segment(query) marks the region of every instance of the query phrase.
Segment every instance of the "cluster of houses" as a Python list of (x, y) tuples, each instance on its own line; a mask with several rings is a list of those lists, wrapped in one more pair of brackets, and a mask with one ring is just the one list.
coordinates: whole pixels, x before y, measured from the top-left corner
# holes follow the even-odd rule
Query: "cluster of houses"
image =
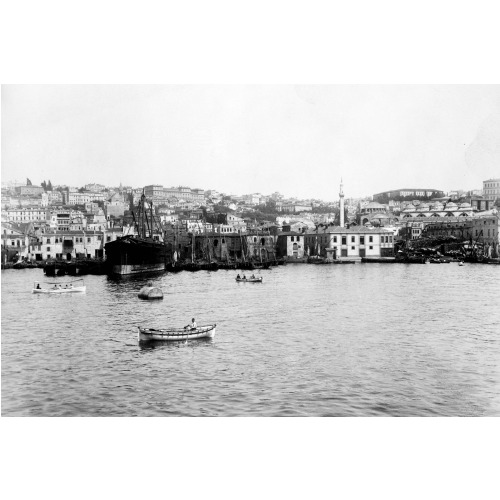
[[(494, 245), (499, 243), (498, 213), (493, 200), (476, 194), (453, 199), (449, 196), (428, 197), (443, 192), (434, 190), (406, 190), (380, 193), (372, 197), (387, 203), (365, 199), (344, 199), (342, 184), (338, 201), (328, 205), (331, 211), (317, 210), (323, 204), (318, 200), (287, 200), (278, 192), (265, 196), (253, 194), (240, 196), (228, 195), (212, 190), (192, 189), (184, 186), (168, 188), (156, 184), (135, 189), (128, 187), (109, 188), (99, 184), (88, 184), (82, 188), (34, 186), (29, 184), (2, 188), (2, 263), (17, 258), (39, 261), (54, 259), (105, 258), (105, 244), (135, 231), (133, 219), (130, 212), (131, 205), (136, 205), (143, 193), (149, 201), (165, 234), (199, 237), (247, 235), (266, 236), (266, 247), (271, 236), (277, 257), (300, 258), (308, 256), (322, 256), (328, 259), (358, 259), (364, 257), (383, 257), (393, 255), (395, 242), (399, 239), (414, 239), (437, 234), (448, 234), (465, 239), (472, 238)], [(271, 202), (277, 216), (272, 220), (259, 223), (247, 215), (259, 206)], [(225, 213), (216, 213), (219, 206), (225, 206)]]

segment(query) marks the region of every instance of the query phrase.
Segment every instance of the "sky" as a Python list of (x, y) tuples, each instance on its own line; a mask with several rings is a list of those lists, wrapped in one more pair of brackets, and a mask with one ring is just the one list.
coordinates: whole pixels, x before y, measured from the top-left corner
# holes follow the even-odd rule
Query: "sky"
[(369, 196), (385, 190), (422, 187), (447, 191), (455, 189), (482, 189), (482, 180), (500, 176), (500, 85), (3, 85), (1, 89), (2, 137), (2, 182), (29, 179), (38, 186), (43, 180), (78, 187), (94, 182), (112, 186), (121, 184), (136, 187), (155, 184), (217, 190), (228, 194), (271, 193), (278, 191), (287, 197), (314, 198), (330, 201), (338, 199), (340, 178), (347, 197)]

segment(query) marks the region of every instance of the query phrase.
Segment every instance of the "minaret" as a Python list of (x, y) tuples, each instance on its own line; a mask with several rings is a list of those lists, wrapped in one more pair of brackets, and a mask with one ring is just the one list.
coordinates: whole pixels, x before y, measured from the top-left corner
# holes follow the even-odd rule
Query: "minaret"
[(339, 196), (340, 198), (340, 227), (344, 227), (344, 197), (343, 188), (342, 177), (341, 179)]

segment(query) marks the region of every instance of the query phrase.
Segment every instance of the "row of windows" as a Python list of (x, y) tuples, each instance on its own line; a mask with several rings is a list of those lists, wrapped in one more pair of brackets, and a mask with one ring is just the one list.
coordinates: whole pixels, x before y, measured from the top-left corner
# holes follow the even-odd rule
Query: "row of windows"
[[(79, 243), (83, 243), (83, 237), (74, 237), (72, 241), (76, 243), (81, 242)], [(55, 238), (55, 242), (53, 243), (61, 243), (63, 242), (63, 238)], [(46, 238), (46, 242), (47, 244), (51, 244), (52, 243), (51, 238)], [(87, 237), (87, 243), (91, 243), (92, 242), (92, 238), (91, 237)], [(98, 234), (97, 239), (99, 241), (103, 238), (99, 235)], [(110, 236), (107, 236), (107, 241), (110, 241)]]
[[(381, 243), (387, 243), (392, 242), (392, 235), (388, 236), (381, 235)], [(308, 244), (316, 242), (316, 237), (311, 238), (307, 238), (306, 241)], [(319, 237), (319, 242), (328, 243), (328, 237)], [(359, 236), (360, 244), (363, 245), (365, 244), (365, 236)], [(347, 245), (347, 237), (342, 235), (342, 245)], [(356, 237), (352, 235), (351, 238), (351, 243), (356, 243)], [(369, 243), (373, 243), (373, 237), (371, 234), (368, 238)], [(333, 236), (332, 242), (337, 244), (337, 236)]]

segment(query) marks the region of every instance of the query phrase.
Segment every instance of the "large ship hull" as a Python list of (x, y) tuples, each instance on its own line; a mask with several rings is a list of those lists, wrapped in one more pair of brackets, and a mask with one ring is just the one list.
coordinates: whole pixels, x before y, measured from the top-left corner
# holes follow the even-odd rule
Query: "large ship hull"
[(131, 275), (162, 271), (166, 270), (167, 256), (167, 248), (165, 244), (152, 239), (127, 236), (106, 244), (105, 246), (108, 274), (121, 275)]

